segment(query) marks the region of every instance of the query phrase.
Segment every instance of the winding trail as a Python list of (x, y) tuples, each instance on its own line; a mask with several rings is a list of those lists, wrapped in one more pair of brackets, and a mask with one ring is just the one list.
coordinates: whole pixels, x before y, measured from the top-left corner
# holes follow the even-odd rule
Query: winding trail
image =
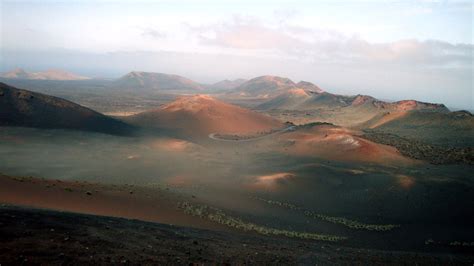
[(219, 133), (212, 133), (208, 135), (209, 138), (216, 141), (233, 142), (242, 142), (253, 141), (265, 138), (276, 134), (294, 130), (297, 127), (295, 126), (289, 126), (289, 127), (270, 133), (265, 135), (252, 138), (244, 139), (239, 139), (235, 140), (231, 139), (224, 139), (216, 137), (215, 135)]

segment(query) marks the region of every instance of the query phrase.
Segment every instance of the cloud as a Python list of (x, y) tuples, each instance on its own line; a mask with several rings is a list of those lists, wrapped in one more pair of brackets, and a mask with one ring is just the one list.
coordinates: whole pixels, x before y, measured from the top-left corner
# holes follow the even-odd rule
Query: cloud
[(237, 23), (225, 24), (213, 28), (211, 27), (200, 33), (199, 38), (201, 43), (207, 45), (214, 45), (239, 49), (281, 49), (285, 50), (295, 46), (302, 45), (295, 42), (301, 42), (297, 39), (279, 32), (275, 29), (268, 28), (257, 22), (253, 23), (235, 21)]
[(155, 39), (161, 39), (166, 38), (167, 35), (163, 32), (153, 28), (147, 27), (149, 28), (141, 28), (142, 31), (141, 36), (150, 38)]
[(285, 23), (277, 25), (267, 25), (254, 17), (240, 17), (236, 16), (232, 20), (198, 27), (192, 29), (201, 45), (210, 46), (241, 50), (255, 50), (255, 54), (264, 51), (277, 51), (290, 57), (311, 62), (319, 62), (343, 64), (360, 64), (377, 66), (386, 65), (413, 67), (439, 67), (443, 68), (452, 67), (472, 67), (474, 44), (453, 44), (446, 42), (434, 40), (421, 41), (416, 39), (408, 39), (385, 43), (372, 43), (362, 39), (356, 35), (348, 36), (336, 31), (326, 29), (301, 27)]

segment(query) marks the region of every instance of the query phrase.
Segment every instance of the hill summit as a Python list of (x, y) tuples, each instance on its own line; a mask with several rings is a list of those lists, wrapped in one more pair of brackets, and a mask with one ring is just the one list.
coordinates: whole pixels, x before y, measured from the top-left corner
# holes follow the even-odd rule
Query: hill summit
[(130, 121), (141, 126), (149, 126), (159, 128), (177, 129), (185, 132), (198, 134), (221, 133), (249, 133), (265, 131), (283, 127), (283, 124), (277, 120), (265, 115), (227, 103), (218, 100), (210, 96), (201, 94), (192, 96), (183, 96), (172, 102), (164, 105), (156, 109), (144, 112), (130, 117)]

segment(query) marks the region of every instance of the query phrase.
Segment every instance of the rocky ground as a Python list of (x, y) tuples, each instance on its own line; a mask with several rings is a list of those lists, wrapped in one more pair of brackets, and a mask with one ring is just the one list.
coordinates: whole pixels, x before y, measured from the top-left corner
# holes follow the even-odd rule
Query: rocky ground
[(411, 158), (427, 161), (433, 164), (474, 164), (474, 148), (470, 147), (459, 148), (455, 147), (447, 147), (430, 145), (422, 142), (401, 137), (394, 134), (371, 131), (366, 131), (362, 136), (362, 137), (375, 142), (395, 147), (404, 155)]
[(474, 256), (467, 254), (438, 254), (358, 249), (333, 245), (315, 241), (295, 240), (282, 237), (271, 237), (242, 233), (211, 231), (133, 220), (18, 207), (3, 204), (0, 208), (0, 265), (35, 264), (64, 265), (73, 265), (90, 264), (94, 265), (113, 264), (168, 264), (191, 265), (214, 264), (261, 264), (358, 265), (398, 265), (402, 264), (421, 265), (473, 265)]

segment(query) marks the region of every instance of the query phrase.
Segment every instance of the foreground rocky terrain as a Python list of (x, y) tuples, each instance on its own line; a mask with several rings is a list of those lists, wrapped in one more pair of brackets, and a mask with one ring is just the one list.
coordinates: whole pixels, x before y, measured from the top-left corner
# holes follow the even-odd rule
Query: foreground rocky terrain
[(211, 231), (117, 218), (69, 213), (2, 205), (0, 209), (0, 263), (5, 265), (22, 264), (28, 265), (41, 264), (91, 265), (104, 264), (178, 264), (182, 265), (217, 264), (282, 264), (325, 265), (341, 264), (354, 265), (398, 265), (406, 263), (416, 265), (472, 265), (474, 257), (468, 254), (436, 254), (411, 252), (358, 249), (320, 243), (322, 242), (298, 240), (277, 237), (257, 236), (245, 233)]

